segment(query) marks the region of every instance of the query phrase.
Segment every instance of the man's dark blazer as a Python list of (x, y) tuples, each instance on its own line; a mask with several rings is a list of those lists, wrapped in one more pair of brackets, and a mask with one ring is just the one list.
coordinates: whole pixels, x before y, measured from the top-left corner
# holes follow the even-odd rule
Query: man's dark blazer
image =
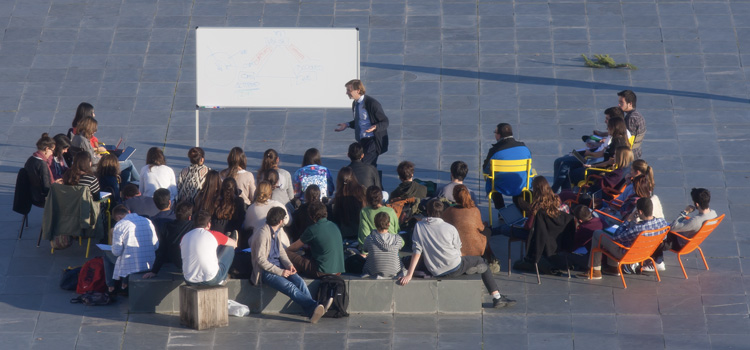
[[(375, 99), (367, 95), (364, 95), (364, 108), (367, 112), (369, 118), (370, 124), (378, 126), (374, 132), (375, 141), (378, 148), (378, 154), (386, 153), (388, 149), (388, 140), (387, 129), (389, 124), (389, 120), (384, 111), (380, 103)], [(356, 130), (356, 120), (349, 121), (349, 127)], [(352, 104), (352, 112), (355, 113), (356, 104), (356, 100)]]

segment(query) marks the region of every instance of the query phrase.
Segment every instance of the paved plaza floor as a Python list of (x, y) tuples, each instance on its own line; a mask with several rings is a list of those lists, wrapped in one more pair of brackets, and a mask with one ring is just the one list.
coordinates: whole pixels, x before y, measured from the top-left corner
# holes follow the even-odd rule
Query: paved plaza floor
[[(749, 278), (744, 274), (750, 250), (750, 120), (748, 76), (744, 64), (750, 57), (750, 1), (625, 0), (469, 0), (1, 0), (0, 5), (0, 227), (0, 349), (159, 349), (163, 348), (356, 349), (418, 348), (475, 349), (750, 349)], [(638, 95), (637, 107), (648, 121), (642, 156), (656, 171), (656, 190), (670, 222), (688, 202), (691, 187), (706, 187), (712, 191), (711, 207), (727, 217), (703, 246), (711, 270), (706, 271), (695, 254), (685, 258), (689, 279), (684, 280), (673, 253), (666, 254), (667, 270), (658, 284), (652, 276), (629, 276), (626, 290), (614, 276), (595, 281), (546, 275), (538, 286), (535, 276), (520, 273), (496, 275), (502, 292), (520, 301), (517, 306), (504, 310), (487, 309), (480, 315), (353, 315), (346, 319), (325, 319), (313, 326), (296, 316), (271, 315), (231, 318), (229, 327), (199, 332), (181, 328), (175, 315), (128, 314), (125, 301), (109, 307), (85, 307), (67, 302), (75, 295), (57, 288), (62, 268), (83, 264), (83, 247), (50, 253), (48, 241), (35, 248), (43, 213), (35, 207), (21, 241), (17, 239), (21, 216), (11, 211), (16, 172), (30, 155), (40, 134), (67, 132), (79, 102), (95, 104), (99, 139), (136, 147), (135, 164), (142, 167), (148, 147), (164, 147), (168, 164), (177, 170), (187, 165), (186, 152), (195, 140), (195, 26), (294, 27), (359, 27), (361, 44), (361, 76), (370, 94), (382, 102), (390, 121), (391, 150), (379, 159), (386, 189), (396, 188), (396, 164), (403, 159), (417, 163), (416, 178), (446, 183), (451, 162), (461, 159), (470, 165), (470, 188), (483, 192), (478, 169), (494, 138), (494, 125), (507, 121), (532, 151), (534, 169), (551, 177), (553, 160), (580, 145), (580, 136), (603, 127), (603, 109), (617, 105), (616, 91), (631, 89)], [(336, 170), (347, 164), (346, 151), (353, 138), (350, 132), (334, 133), (335, 124), (352, 119), (349, 109), (278, 110), (234, 109), (201, 112), (200, 137), (209, 167), (222, 169), (229, 149), (239, 145), (247, 152), (250, 171), (256, 169), (264, 149), (278, 149), (285, 169), (296, 170), (307, 147), (321, 148), (324, 165)], [(610, 54), (618, 62), (633, 63), (638, 71), (584, 68), (580, 54)], [(504, 238), (491, 239), (505, 272), (507, 257)]]

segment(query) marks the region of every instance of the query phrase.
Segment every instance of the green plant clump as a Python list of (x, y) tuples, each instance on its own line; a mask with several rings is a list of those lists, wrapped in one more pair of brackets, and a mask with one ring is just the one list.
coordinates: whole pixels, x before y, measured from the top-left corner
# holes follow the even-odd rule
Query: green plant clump
[(582, 56), (585, 62), (585, 66), (593, 68), (628, 68), (632, 70), (637, 70), (637, 67), (629, 63), (625, 63), (617, 64), (608, 54), (606, 55), (595, 54), (594, 57), (597, 61), (593, 61), (584, 54), (580, 55)]

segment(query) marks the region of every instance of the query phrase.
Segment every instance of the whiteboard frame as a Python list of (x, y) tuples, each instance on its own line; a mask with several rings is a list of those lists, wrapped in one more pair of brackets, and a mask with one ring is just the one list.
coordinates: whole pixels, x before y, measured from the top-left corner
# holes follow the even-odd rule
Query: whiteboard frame
[[(287, 109), (308, 108), (346, 108), (344, 107), (329, 107), (307, 106), (280, 107), (278, 106), (243, 106), (227, 107), (223, 108), (215, 106), (198, 106), (198, 65), (197, 52), (198, 46), (197, 33), (201, 26), (195, 27), (196, 35), (196, 63), (195, 67), (196, 71), (196, 98), (195, 121), (195, 146), (198, 147), (200, 139), (200, 130), (199, 126), (200, 114), (200, 109), (214, 109), (237, 108), (245, 108), (249, 109), (258, 108), (283, 108)], [(356, 58), (356, 76), (351, 79), (360, 79), (361, 63), (361, 43), (359, 35), (360, 33), (358, 27), (352, 28), (338, 28), (334, 27), (328, 28), (312, 28), (290, 27), (203, 27), (203, 28), (226, 29), (254, 29), (287, 30), (291, 29), (298, 30), (302, 29), (307, 30), (356, 30), (356, 43), (357, 47)]]

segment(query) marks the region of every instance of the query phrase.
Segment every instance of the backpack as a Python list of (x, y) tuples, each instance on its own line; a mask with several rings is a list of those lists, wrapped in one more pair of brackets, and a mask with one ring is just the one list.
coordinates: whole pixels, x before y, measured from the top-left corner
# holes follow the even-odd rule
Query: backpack
[(77, 285), (80, 272), (82, 268), (81, 266), (75, 267), (70, 267), (64, 269), (60, 283), (60, 288), (64, 290), (72, 290), (70, 291), (76, 290)]
[(76, 304), (77, 303), (81, 303), (87, 306), (97, 306), (108, 305), (113, 303), (115, 299), (109, 293), (105, 293), (90, 291), (70, 300), (70, 303)]
[(61, 250), (69, 248), (73, 243), (73, 237), (69, 235), (58, 235), (53, 238), (50, 242), (51, 248), (52, 248), (56, 250)]
[(317, 294), (317, 300), (319, 304), (326, 305), (329, 299), (333, 297), (333, 302), (330, 308), (324, 315), (324, 317), (340, 318), (341, 317), (348, 317), (349, 315), (347, 311), (349, 300), (344, 279), (339, 276), (333, 275), (326, 275), (320, 278), (320, 283)]
[(77, 294), (84, 294), (88, 292), (106, 292), (107, 288), (105, 280), (103, 257), (94, 257), (88, 261), (83, 265), (79, 274), (76, 290)]

